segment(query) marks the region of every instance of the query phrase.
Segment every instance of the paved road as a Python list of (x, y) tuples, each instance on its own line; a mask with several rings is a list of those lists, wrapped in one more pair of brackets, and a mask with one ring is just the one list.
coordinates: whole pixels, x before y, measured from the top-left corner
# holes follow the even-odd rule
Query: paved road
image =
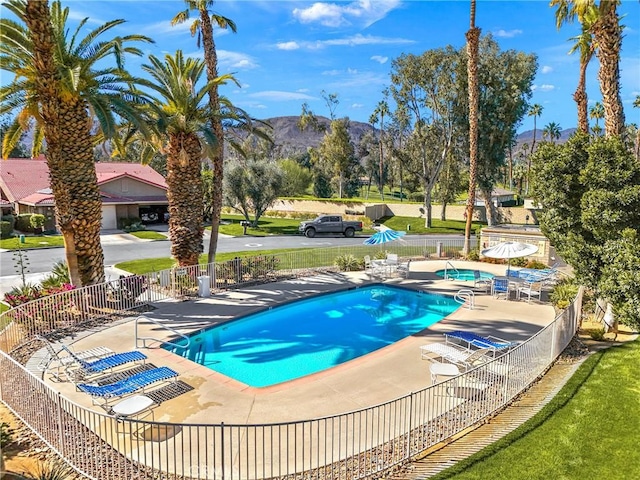
[[(170, 257), (170, 241), (155, 241), (141, 240), (131, 235), (124, 234), (120, 231), (102, 233), (101, 238), (104, 253), (107, 279), (117, 278), (119, 272), (112, 267), (116, 264), (126, 261), (143, 258), (165, 258)], [(363, 235), (352, 238), (345, 238), (341, 236), (321, 236), (311, 239), (302, 236), (236, 237), (220, 236), (217, 251), (221, 253), (239, 251), (270, 249), (342, 246), (349, 245), (360, 245), (368, 236)], [(56, 261), (64, 260), (64, 248), (57, 248), (28, 250), (27, 255), (29, 263), (28, 272), (26, 279), (27, 283), (37, 283), (48, 274)], [(13, 252), (9, 251), (0, 251), (0, 295), (9, 290), (14, 286), (21, 284), (22, 280), (16, 269)], [(449, 239), (455, 236), (449, 235), (430, 236), (430, 240)], [(209, 231), (205, 231), (204, 246), (208, 249), (209, 237)]]

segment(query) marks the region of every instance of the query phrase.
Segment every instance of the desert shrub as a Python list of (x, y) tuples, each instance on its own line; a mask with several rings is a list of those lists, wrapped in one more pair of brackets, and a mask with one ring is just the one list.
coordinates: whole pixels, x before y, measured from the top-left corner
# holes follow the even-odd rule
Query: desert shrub
[(548, 267), (547, 265), (539, 261), (535, 260), (531, 260), (526, 262), (524, 266), (527, 268), (533, 269), (537, 269), (541, 270), (543, 269), (547, 269)]
[(13, 232), (13, 223), (8, 221), (0, 221), (0, 238), (4, 239), (9, 238), (12, 236)]
[(274, 256), (264, 256), (249, 257), (242, 260), (243, 272), (248, 275), (252, 279), (257, 279), (264, 278), (274, 273), (278, 268), (280, 261), (280, 259)]
[(471, 250), (467, 256), (468, 260), (473, 261), (478, 261), (480, 257), (479, 254), (478, 250)]
[(19, 286), (14, 287), (4, 295), (4, 300), (9, 306), (14, 307), (35, 300), (44, 296), (44, 291), (40, 286), (33, 284), (24, 284)]
[(519, 257), (521, 258), (517, 258), (511, 259), (511, 262), (510, 262), (512, 266), (520, 267), (524, 267), (527, 265), (527, 261), (526, 257)]
[(34, 230), (43, 228), (46, 220), (45, 216), (41, 214), (33, 214), (30, 218), (30, 227)]
[(334, 260), (334, 265), (341, 271), (356, 271), (364, 269), (364, 260), (358, 258), (351, 254), (336, 256)]
[(141, 225), (141, 219), (138, 217), (120, 217), (122, 218), (118, 218), (117, 223), (118, 228), (123, 230), (128, 227), (131, 227), (132, 225), (137, 224)]
[(64, 284), (70, 284), (71, 282), (68, 269), (65, 261), (61, 260), (55, 262), (49, 275), (42, 280), (41, 283), (42, 287), (45, 289), (62, 286)]
[(136, 222), (138, 223), (132, 223), (122, 228), (122, 230), (128, 233), (139, 231), (143, 231), (146, 230), (146, 226), (140, 222)]

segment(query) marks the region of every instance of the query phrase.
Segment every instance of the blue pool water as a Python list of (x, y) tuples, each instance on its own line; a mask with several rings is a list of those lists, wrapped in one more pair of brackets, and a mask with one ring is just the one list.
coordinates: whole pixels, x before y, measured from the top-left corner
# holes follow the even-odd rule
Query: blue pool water
[[(446, 272), (448, 278), (452, 279), (468, 281), (474, 281), (474, 270), (470, 269), (459, 269), (455, 270), (451, 269), (447, 269)], [(490, 280), (495, 276), (489, 272), (480, 271), (481, 279)], [(445, 269), (435, 271), (436, 275), (445, 278)]]
[[(327, 369), (379, 349), (420, 331), (437, 322), (460, 307), (451, 297), (388, 286), (374, 285), (351, 290), (318, 296), (309, 299), (297, 301), (220, 325), (191, 336), (188, 349), (165, 346), (168, 350), (253, 387), (264, 387), (284, 382)], [(185, 339), (175, 343), (187, 344)]]

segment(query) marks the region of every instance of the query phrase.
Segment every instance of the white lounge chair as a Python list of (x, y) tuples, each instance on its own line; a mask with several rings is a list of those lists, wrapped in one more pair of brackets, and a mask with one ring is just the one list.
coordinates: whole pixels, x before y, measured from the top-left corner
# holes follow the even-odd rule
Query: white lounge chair
[(472, 368), (489, 360), (488, 354), (491, 350), (487, 348), (482, 348), (473, 351), (456, 347), (450, 345), (438, 343), (431, 344), (420, 346), (421, 354), (421, 358), (431, 360), (439, 357), (452, 363), (462, 366), (466, 369)]
[(47, 339), (38, 335), (36, 339), (40, 341), (45, 345), (47, 353), (38, 364), (37, 368), (47, 374), (51, 375), (52, 378), (58, 381), (63, 381), (67, 379), (65, 370), (76, 363), (76, 357), (86, 361), (94, 361), (107, 356), (114, 354), (114, 351), (106, 347), (102, 346), (77, 352), (73, 352), (74, 357), (67, 352), (70, 347), (62, 348), (56, 350), (55, 346)]

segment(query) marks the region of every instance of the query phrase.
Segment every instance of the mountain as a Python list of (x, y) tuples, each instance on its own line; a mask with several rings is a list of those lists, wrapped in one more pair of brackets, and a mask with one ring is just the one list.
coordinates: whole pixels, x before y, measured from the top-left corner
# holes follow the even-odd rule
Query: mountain
[[(533, 139), (533, 130), (529, 130), (524, 132), (523, 132), (517, 136), (517, 140), (518, 144), (525, 143), (531, 143)], [(558, 143), (563, 143), (578, 129), (574, 128), (570, 128), (561, 131), (561, 135), (560, 139)], [(536, 143), (542, 140), (543, 129), (536, 129)]]
[[(325, 135), (325, 131), (317, 131), (310, 127), (302, 131), (298, 128), (299, 116), (283, 116), (264, 119), (263, 121), (272, 127), (271, 135), (277, 148), (281, 155), (288, 155), (293, 153), (304, 152), (310, 147), (317, 147)], [(362, 136), (367, 132), (374, 130), (372, 126), (366, 123), (355, 121), (349, 121), (349, 133), (354, 146), (357, 146)], [(330, 124), (330, 119), (319, 116), (317, 121), (323, 128), (328, 129)]]

